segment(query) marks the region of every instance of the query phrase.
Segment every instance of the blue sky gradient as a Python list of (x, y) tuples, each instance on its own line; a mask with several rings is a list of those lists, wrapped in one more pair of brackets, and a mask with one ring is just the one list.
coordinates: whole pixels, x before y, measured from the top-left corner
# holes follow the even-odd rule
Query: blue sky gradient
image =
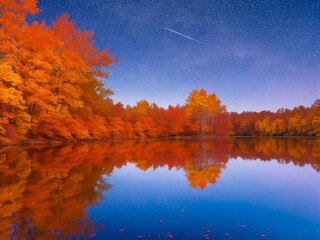
[[(281, 1), (277, 0), (251, 1), (246, 0), (236, 1), (221, 0), (213, 1), (206, 0), (192, 1), (146, 1), (66, 0), (38, 0), (38, 5), (42, 10), (35, 20), (51, 23), (57, 16), (67, 12), (82, 30), (94, 30), (96, 46), (101, 50), (106, 48), (122, 62), (107, 70), (110, 77), (105, 86), (115, 91), (114, 100), (133, 105), (142, 98), (164, 107), (177, 104), (184, 104), (188, 94), (194, 89), (204, 88), (210, 93), (214, 92), (231, 111), (253, 110), (258, 111), (266, 109), (274, 111), (281, 107), (291, 108), (300, 105), (310, 106), (320, 95), (320, 1)], [(198, 41), (194, 41), (165, 29), (171, 29)]]

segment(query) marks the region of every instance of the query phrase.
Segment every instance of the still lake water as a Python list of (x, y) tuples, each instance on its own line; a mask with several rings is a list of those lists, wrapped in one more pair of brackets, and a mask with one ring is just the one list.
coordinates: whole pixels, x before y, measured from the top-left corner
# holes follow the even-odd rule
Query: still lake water
[(288, 240), (295, 239), (320, 240), (320, 139), (290, 138), (217, 138), (203, 141), (197, 140), (134, 140), (45, 146), (7, 147), (0, 148), (0, 239), (128, 239), (257, 239)]

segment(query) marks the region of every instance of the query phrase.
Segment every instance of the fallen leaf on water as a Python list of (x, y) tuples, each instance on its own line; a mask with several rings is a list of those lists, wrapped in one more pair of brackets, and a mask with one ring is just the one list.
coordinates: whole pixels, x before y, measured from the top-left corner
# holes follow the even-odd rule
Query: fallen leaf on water
[(209, 230), (207, 230), (207, 232), (212, 232)]
[(104, 224), (102, 224), (101, 229), (102, 232), (105, 232), (106, 230), (106, 228)]
[(203, 237), (208, 237), (207, 233), (206, 235), (200, 235)]
[(264, 234), (260, 235), (263, 236), (267, 236)]
[(228, 234), (230, 233), (225, 233), (226, 236), (230, 235)]
[(93, 234), (88, 237), (90, 238), (92, 238), (97, 235), (95, 234)]
[(246, 227), (246, 225), (242, 225), (242, 227)]

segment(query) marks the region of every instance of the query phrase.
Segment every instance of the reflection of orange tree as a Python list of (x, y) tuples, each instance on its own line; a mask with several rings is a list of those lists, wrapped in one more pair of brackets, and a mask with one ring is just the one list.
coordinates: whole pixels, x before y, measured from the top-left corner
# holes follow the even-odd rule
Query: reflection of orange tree
[[(50, 158), (51, 150), (40, 153), (31, 152), (30, 149), (24, 149), (19, 152), (17, 148), (13, 148), (1, 154), (2, 164), (6, 169), (6, 171), (1, 172), (0, 201), (0, 235), (9, 237), (9, 233), (11, 239), (42, 239), (46, 238), (53, 239), (69, 238), (73, 235), (78, 238), (82, 235), (87, 236), (92, 232), (96, 231), (96, 227), (85, 211), (89, 205), (95, 204), (102, 195), (102, 191), (106, 190), (111, 187), (102, 178), (103, 171), (93, 162), (90, 164), (81, 163), (77, 165), (73, 162), (59, 162), (59, 158)], [(52, 164), (44, 164), (29, 157), (31, 153), (39, 158), (45, 157), (47, 162)], [(10, 161), (10, 156), (14, 151), (18, 152), (14, 158)], [(36, 151), (41, 148), (31, 149)], [(51, 167), (54, 162), (56, 167)], [(59, 155), (59, 149), (56, 149)]]
[(193, 162), (187, 160), (186, 163), (186, 176), (191, 187), (195, 188), (200, 187), (198, 188), (203, 189), (208, 185), (206, 184), (211, 183), (213, 186), (216, 182), (217, 178), (219, 178), (221, 171), (220, 169), (214, 166), (204, 167), (194, 167)]
[(291, 162), (295, 165), (300, 166), (304, 166), (309, 163), (316, 171), (320, 172), (320, 139), (306, 138), (237, 138), (233, 140), (233, 145), (232, 150), (229, 155), (234, 158), (241, 157), (244, 159), (260, 159), (264, 161), (276, 160), (281, 163), (289, 163)]
[(191, 187), (203, 189), (210, 183), (215, 184), (230, 157), (235, 158), (240, 157), (244, 159), (260, 159), (264, 161), (276, 160), (282, 163), (292, 163), (299, 166), (310, 164), (315, 170), (320, 171), (320, 139), (242, 138), (215, 138), (203, 141), (185, 140), (162, 140), (116, 141), (48, 146), (8, 147), (0, 149), (0, 235), (5, 236), (9, 239), (67, 239), (71, 237), (87, 236), (96, 231), (97, 228), (86, 212), (88, 206), (96, 204), (104, 191), (112, 187), (104, 181), (102, 176), (111, 174), (115, 168), (120, 168), (131, 163), (141, 170), (156, 169), (163, 167), (185, 171), (187, 180)]
[[(112, 173), (115, 168), (120, 168), (128, 164), (134, 164), (138, 169), (146, 170), (151, 168), (155, 169), (166, 166), (170, 169), (175, 168), (187, 171), (192, 170), (191, 164), (195, 166), (202, 164), (211, 164), (209, 158), (203, 158), (212, 154), (211, 143), (201, 144), (196, 141), (189, 140), (185, 141), (171, 140), (144, 140), (142, 141), (119, 141), (92, 143), (87, 143), (50, 146), (15, 147), (2, 148), (0, 154), (1, 163), (0, 178), (0, 214), (1, 236), (8, 236), (12, 233), (12, 239), (33, 238), (70, 238), (72, 234), (76, 237), (83, 236), (89, 236), (92, 232), (96, 231), (96, 227), (85, 212), (89, 205), (95, 204), (102, 195), (102, 191), (111, 187), (103, 180), (102, 175)], [(223, 148), (215, 148), (214, 152), (218, 157), (223, 155), (217, 150)], [(201, 149), (205, 149), (205, 154), (200, 155)], [(206, 179), (211, 182), (211, 173)], [(222, 158), (227, 161), (226, 157)]]
[(228, 153), (232, 146), (230, 141), (225, 139), (214, 139), (210, 141), (202, 141), (200, 145), (199, 150), (195, 152), (192, 157), (186, 160), (185, 166), (186, 176), (191, 187), (196, 188), (204, 189), (210, 182), (213, 186), (219, 177), (222, 168), (225, 168), (225, 165), (228, 161)]
[[(5, 237), (10, 235), (11, 231), (10, 225), (14, 225), (14, 221), (12, 218), (12, 213), (17, 212), (21, 210), (23, 206), (23, 193), (27, 184), (27, 177), (30, 173), (30, 167), (29, 162), (22, 161), (27, 157), (25, 152), (21, 152), (15, 153), (9, 150), (10, 148), (4, 148), (0, 150), (0, 161), (1, 165), (0, 178), (0, 235)], [(13, 169), (10, 165), (14, 165)]]

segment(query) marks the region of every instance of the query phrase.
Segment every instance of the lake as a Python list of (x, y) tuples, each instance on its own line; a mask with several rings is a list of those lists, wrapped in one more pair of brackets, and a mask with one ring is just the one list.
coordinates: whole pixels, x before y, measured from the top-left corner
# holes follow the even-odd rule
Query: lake
[(214, 138), (206, 140), (187, 139), (183, 140), (169, 139), (132, 140), (55, 145), (13, 146), (0, 148), (0, 239), (169, 239), (270, 239), (274, 240), (295, 239), (320, 240), (320, 139), (304, 138)]

